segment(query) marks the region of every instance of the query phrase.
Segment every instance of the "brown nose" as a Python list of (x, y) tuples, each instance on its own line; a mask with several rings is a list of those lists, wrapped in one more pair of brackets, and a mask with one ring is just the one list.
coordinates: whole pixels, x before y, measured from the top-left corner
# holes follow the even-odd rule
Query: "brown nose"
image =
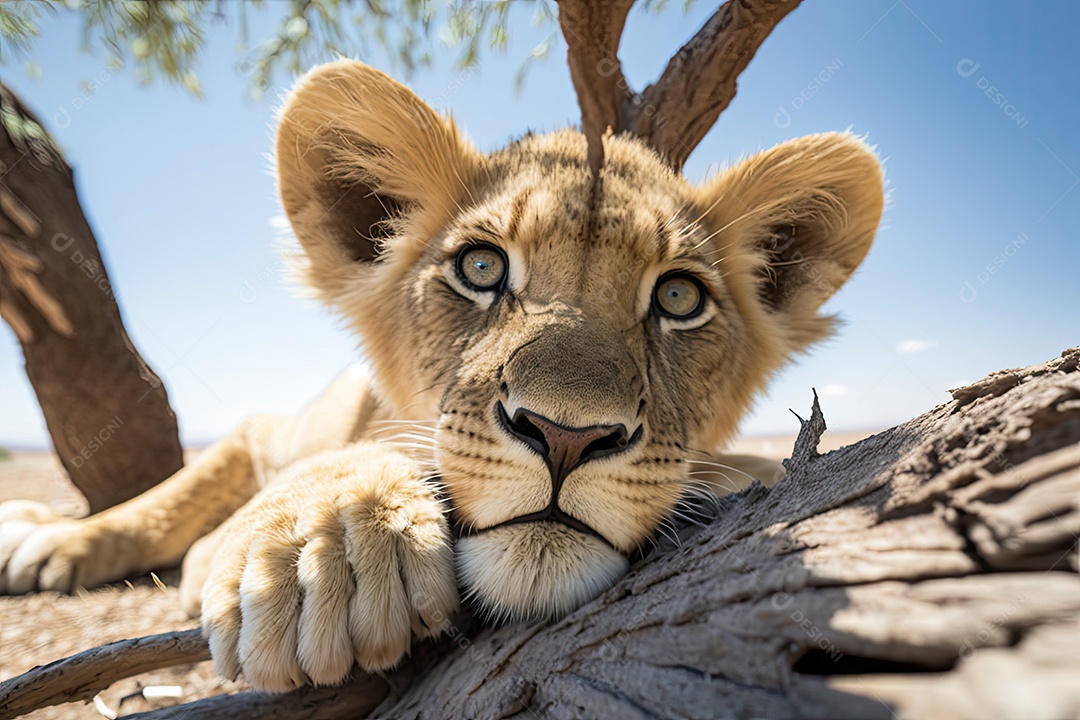
[(623, 424), (607, 425), (598, 425), (582, 428), (565, 427), (529, 410), (518, 408), (511, 419), (500, 401), (496, 407), (496, 414), (500, 423), (511, 434), (523, 442), (544, 458), (550, 472), (553, 485), (553, 501), (557, 496), (563, 481), (571, 471), (588, 461), (622, 452), (631, 446), (641, 436), (640, 427), (631, 438)]

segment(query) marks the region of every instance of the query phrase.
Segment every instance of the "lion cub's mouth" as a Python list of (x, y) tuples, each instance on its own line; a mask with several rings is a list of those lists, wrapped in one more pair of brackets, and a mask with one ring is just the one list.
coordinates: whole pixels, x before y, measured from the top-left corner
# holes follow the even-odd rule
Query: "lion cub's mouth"
[(614, 551), (624, 555), (612, 542), (601, 533), (586, 523), (574, 517), (563, 511), (553, 502), (546, 508), (540, 511), (516, 517), (485, 528), (460, 528), (459, 537), (471, 537), (509, 526), (527, 523), (541, 523), (558, 524), (586, 535), (594, 537), (603, 542)]

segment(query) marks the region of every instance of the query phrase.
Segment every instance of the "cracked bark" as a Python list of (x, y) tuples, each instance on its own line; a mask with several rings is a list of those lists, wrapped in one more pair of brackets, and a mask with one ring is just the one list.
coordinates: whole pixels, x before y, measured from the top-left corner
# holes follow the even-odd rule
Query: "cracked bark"
[[(815, 450), (825, 421), (816, 401), (788, 465), (788, 476), (771, 490), (756, 484), (719, 502), (703, 525), (683, 526), (676, 542), (666, 540), (615, 587), (560, 621), (546, 626), (485, 628), (465, 613), (451, 620), (448, 637), (418, 646), (405, 665), (382, 680), (362, 675), (343, 688), (309, 689), (278, 697), (245, 693), (182, 705), (186, 717), (496, 717), (819, 717), (1062, 718), (1080, 714), (1080, 588), (1076, 546), (1080, 525), (1080, 356), (1079, 347), (1039, 366), (999, 373), (953, 393), (954, 400), (900, 426), (824, 455)], [(16, 679), (0, 685), (0, 716), (7, 717), (20, 697), (11, 690)], [(169, 707), (140, 717), (169, 718), (180, 710)]]

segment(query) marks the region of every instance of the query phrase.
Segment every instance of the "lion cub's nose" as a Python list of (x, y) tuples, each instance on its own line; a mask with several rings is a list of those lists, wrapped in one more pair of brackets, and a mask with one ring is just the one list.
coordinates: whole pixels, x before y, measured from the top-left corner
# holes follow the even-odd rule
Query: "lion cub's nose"
[(582, 428), (565, 427), (529, 410), (518, 408), (511, 419), (501, 404), (497, 403), (496, 414), (504, 428), (543, 457), (548, 467), (557, 490), (567, 475), (575, 468), (588, 461), (615, 454), (626, 449), (638, 439), (638, 431), (631, 438), (623, 424), (607, 425), (598, 425)]

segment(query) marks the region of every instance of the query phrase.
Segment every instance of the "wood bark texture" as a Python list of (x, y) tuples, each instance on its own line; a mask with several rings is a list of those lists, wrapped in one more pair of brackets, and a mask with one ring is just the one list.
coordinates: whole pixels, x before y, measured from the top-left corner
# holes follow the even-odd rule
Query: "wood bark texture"
[[(1001, 372), (952, 393), (955, 399), (912, 421), (823, 456), (815, 450), (826, 424), (816, 399), (787, 466), (788, 476), (771, 490), (757, 484), (700, 512), (700, 522), (680, 526), (677, 538), (665, 539), (616, 586), (555, 624), (486, 628), (466, 613), (451, 619), (443, 639), (419, 645), (404, 666), (382, 678), (360, 675), (343, 688), (307, 689), (280, 697), (244, 693), (182, 705), (184, 717), (588, 718), (845, 717), (870, 718), (1060, 718), (1080, 715), (1080, 581), (1077, 556), (1080, 506), (1080, 347), (1042, 365)], [(17, 706), (22, 677), (0, 684), (0, 718)], [(49, 695), (58, 696), (71, 681), (54, 676)], [(140, 717), (171, 719), (181, 708), (166, 708)]]
[(44, 128), (10, 90), (0, 84), (0, 313), (13, 329), (23, 349), (27, 375), (39, 401), (56, 452), (75, 485), (86, 497), (93, 513), (138, 495), (180, 469), (183, 464), (176, 419), (160, 379), (140, 356), (126, 332), (96, 240), (79, 204), (72, 172)]
[(568, 64), (582, 114), (581, 126), (588, 142), (588, 159), (594, 175), (599, 172), (604, 160), (602, 136), (609, 128), (620, 129), (619, 114), (622, 101), (631, 93), (622, 72), (617, 52), (627, 16), (634, 0), (612, 0), (608, 2), (593, 0), (559, 0), (559, 24), (567, 46)]

